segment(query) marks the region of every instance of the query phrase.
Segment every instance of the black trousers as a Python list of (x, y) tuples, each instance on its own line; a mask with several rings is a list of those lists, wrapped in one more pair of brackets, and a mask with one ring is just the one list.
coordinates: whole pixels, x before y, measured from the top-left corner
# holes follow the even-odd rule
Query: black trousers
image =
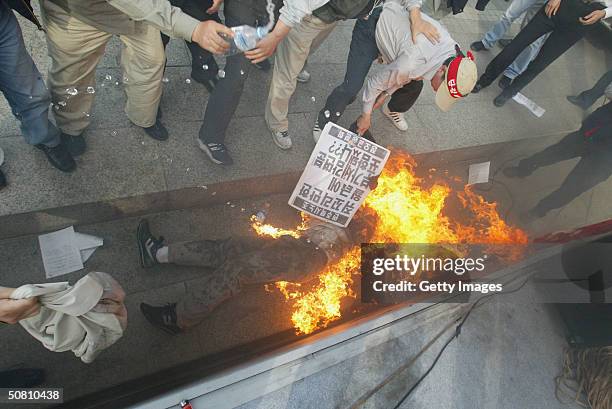
[(564, 206), (580, 195), (606, 180), (612, 175), (612, 103), (608, 103), (595, 111), (584, 120), (581, 129), (569, 134), (560, 141), (529, 157), (520, 161), (519, 167), (530, 173), (540, 167), (546, 166), (570, 159), (580, 157), (579, 161), (566, 177), (560, 187), (541, 200), (534, 209), (541, 214)]
[(562, 0), (557, 14), (549, 18), (545, 13), (545, 5), (519, 33), (488, 65), (485, 72), (478, 81), (484, 88), (494, 82), (523, 50), (544, 34), (551, 33), (543, 45), (537, 57), (532, 61), (524, 72), (513, 80), (510, 86), (503, 91), (504, 96), (512, 97), (528, 84), (549, 65), (581, 39), (592, 26), (586, 26), (581, 24), (578, 19), (587, 15), (593, 11), (605, 8), (601, 4), (595, 3), (586, 4), (579, 0)]
[[(219, 68), (213, 55), (208, 51), (200, 47), (197, 43), (186, 41), (186, 44), (190, 52), (192, 59), (192, 71), (191, 76), (201, 81), (206, 80), (211, 80), (216, 77)], [(183, 12), (201, 21), (213, 20), (217, 22), (221, 23), (218, 13), (209, 14), (205, 11), (213, 5), (212, 0), (170, 0), (170, 3), (174, 6), (181, 8)], [(168, 36), (162, 33), (162, 41), (165, 48), (170, 40)]]

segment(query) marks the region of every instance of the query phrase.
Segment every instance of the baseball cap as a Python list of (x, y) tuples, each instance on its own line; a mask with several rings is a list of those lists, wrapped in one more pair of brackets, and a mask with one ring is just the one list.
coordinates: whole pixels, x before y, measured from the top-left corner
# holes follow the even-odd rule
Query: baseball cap
[(445, 81), (441, 84), (436, 93), (435, 102), (438, 107), (444, 112), (449, 111), (456, 102), (471, 92), (477, 81), (477, 67), (474, 61), (473, 53), (469, 52), (465, 58), (457, 46), (457, 55), (449, 64), (445, 74)]

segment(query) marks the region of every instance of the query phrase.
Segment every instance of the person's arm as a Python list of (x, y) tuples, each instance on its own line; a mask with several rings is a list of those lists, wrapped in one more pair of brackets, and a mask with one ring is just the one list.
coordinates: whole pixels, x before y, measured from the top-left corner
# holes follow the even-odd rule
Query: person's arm
[(231, 38), (234, 34), (229, 28), (212, 20), (201, 22), (183, 12), (180, 8), (172, 6), (168, 0), (106, 0), (110, 5), (126, 14), (135, 21), (145, 21), (171, 36), (195, 42), (203, 48), (217, 54), (224, 52), (229, 48), (229, 44), (219, 34), (223, 34)]
[(6, 299), (0, 299), (0, 321), (9, 324), (15, 324), (21, 320), (26, 319), (39, 313), (40, 306), (36, 297), (18, 300)]
[(245, 52), (245, 56), (255, 64), (259, 63), (267, 59), (273, 54), (280, 43), (288, 34), (292, 28), (301, 22), (304, 17), (312, 14), (314, 10), (326, 4), (330, 0), (292, 0), (285, 2), (280, 11), (280, 17), (273, 30), (270, 34), (257, 43), (257, 47), (255, 49)]
[(612, 14), (612, 0), (605, 0), (606, 8), (603, 10), (596, 10), (587, 15), (578, 19), (584, 25), (591, 25), (596, 23), (603, 19), (611, 18)]
[(362, 113), (357, 121), (357, 130), (360, 135), (366, 132), (371, 125), (371, 116), (373, 111), (382, 105), (387, 97), (410, 81), (411, 77), (410, 72), (410, 58), (405, 55), (396, 60), (368, 78), (363, 94), (363, 106)]

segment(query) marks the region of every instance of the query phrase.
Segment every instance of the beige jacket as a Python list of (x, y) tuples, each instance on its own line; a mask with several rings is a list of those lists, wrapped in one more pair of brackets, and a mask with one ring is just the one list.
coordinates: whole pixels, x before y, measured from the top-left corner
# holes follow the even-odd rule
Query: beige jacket
[(191, 41), (193, 31), (200, 22), (196, 19), (182, 12), (180, 8), (172, 6), (168, 0), (41, 0), (41, 7), (43, 2), (51, 2), (61, 7), (74, 17), (103, 31), (115, 34), (129, 35), (137, 33), (143, 24), (150, 24), (172, 37), (176, 37)]
[(91, 363), (101, 351), (109, 347), (121, 338), (127, 325), (127, 311), (123, 303), (125, 293), (118, 283), (107, 273), (92, 272), (78, 281), (73, 287), (66, 282), (26, 285), (16, 288), (9, 298), (20, 299), (37, 297), (41, 305), (40, 311), (38, 315), (19, 321), (20, 325), (48, 349), (55, 352), (71, 351), (85, 363)]

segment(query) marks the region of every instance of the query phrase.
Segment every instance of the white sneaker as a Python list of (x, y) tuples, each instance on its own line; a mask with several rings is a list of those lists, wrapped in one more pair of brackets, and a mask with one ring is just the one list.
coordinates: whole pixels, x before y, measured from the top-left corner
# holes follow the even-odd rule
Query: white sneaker
[(278, 147), (284, 150), (289, 150), (292, 146), (292, 141), (290, 136), (289, 135), (288, 131), (274, 131), (270, 130), (274, 142)]
[(305, 69), (304, 69), (298, 74), (297, 79), (297, 81), (301, 83), (306, 83), (310, 80), (311, 76), (311, 74)]
[(387, 104), (385, 103), (382, 108), (382, 111), (385, 116), (391, 120), (395, 127), (402, 131), (408, 130), (408, 125), (402, 113), (396, 112), (391, 112), (389, 109)]
[(319, 125), (318, 119), (317, 119), (314, 124), (312, 132), (315, 143), (317, 143), (321, 135), (322, 131), (322, 130)]

